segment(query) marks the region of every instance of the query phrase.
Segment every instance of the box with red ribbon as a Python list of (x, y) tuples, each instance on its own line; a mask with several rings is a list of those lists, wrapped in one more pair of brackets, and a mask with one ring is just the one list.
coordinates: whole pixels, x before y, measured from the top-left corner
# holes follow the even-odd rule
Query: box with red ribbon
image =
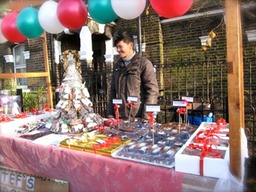
[(188, 173), (197, 175), (206, 176), (217, 178), (221, 178), (225, 176), (229, 171), (229, 149), (228, 124), (222, 119), (215, 123), (203, 122), (188, 140), (178, 151), (175, 156), (175, 169), (176, 171)]
[(103, 134), (101, 134), (96, 131), (91, 131), (93, 132), (85, 132), (64, 140), (60, 142), (60, 147), (76, 150), (88, 152), (107, 156), (111, 156), (112, 153), (119, 148), (126, 144), (130, 142), (130, 140), (128, 139), (123, 139), (118, 136), (107, 136)]

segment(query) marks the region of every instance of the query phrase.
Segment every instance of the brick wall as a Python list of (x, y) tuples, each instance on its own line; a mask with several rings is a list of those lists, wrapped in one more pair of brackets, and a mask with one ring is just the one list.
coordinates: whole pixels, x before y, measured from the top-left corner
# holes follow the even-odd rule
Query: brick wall
[[(159, 15), (150, 7), (148, 16), (145, 11), (141, 15), (142, 40), (146, 43), (146, 52), (143, 53), (144, 56), (148, 57), (157, 68), (157, 76), (159, 81), (160, 89), (169, 91), (178, 90), (193, 92), (194, 82), (189, 80), (195, 80), (194, 73), (186, 73), (186, 70), (191, 71), (195, 70), (197, 75), (196, 80), (198, 87), (203, 91), (207, 91), (204, 84), (206, 76), (204, 64), (209, 61), (212, 69), (210, 73), (208, 73), (215, 85), (215, 92), (222, 87), (218, 78), (220, 75), (220, 68), (223, 76), (224, 86), (226, 86), (226, 67), (225, 63), (220, 63), (225, 60), (226, 52), (226, 30), (223, 15), (220, 15), (212, 17), (208, 16), (200, 17), (196, 17), (189, 20), (166, 23), (160, 23)], [(255, 43), (248, 42), (246, 36), (245, 31), (249, 29), (256, 29), (255, 22), (245, 20), (243, 23), (243, 33), (245, 64), (244, 62), (245, 80), (245, 90), (249, 90), (249, 83), (254, 86), (253, 89), (256, 90), (256, 83), (254, 80), (250, 82), (256, 71), (255, 66), (252, 66), (252, 62), (246, 59), (251, 57), (256, 53)], [(30, 51), (31, 58), (27, 60), (28, 72), (44, 71), (44, 56), (42, 50), (42, 38), (37, 38), (26, 41), (26, 50)], [(138, 33), (138, 18), (131, 20), (125, 20), (119, 18), (116, 22), (113, 32), (120, 29), (132, 30), (134, 34)], [(207, 52), (202, 51), (200, 43), (199, 37), (207, 35), (213, 29), (217, 36), (212, 42), (212, 47), (209, 48)], [(0, 46), (0, 70), (3, 70), (3, 66), (4, 62), (3, 55), (11, 53), (13, 44), (9, 43), (5, 43)], [(33, 87), (39, 86), (44, 82), (44, 78), (30, 78), (29, 85)], [(48, 52), (50, 67), (51, 71), (52, 53), (52, 40), (48, 33)], [(68, 46), (68, 39), (61, 44), (67, 48), (74, 44), (73, 41)], [(188, 62), (193, 63), (194, 67), (186, 66)], [(184, 66), (174, 66), (179, 63)], [(13, 69), (8, 63), (9, 70)], [(171, 75), (176, 71), (176, 76)], [(164, 64), (168, 68), (163, 68)], [(76, 49), (79, 43), (76, 43)]]

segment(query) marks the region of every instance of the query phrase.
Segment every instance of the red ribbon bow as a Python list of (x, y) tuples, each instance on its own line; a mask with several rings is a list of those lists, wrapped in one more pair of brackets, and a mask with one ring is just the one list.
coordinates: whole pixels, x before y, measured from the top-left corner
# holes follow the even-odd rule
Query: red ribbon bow
[(14, 118), (23, 118), (27, 117), (27, 113), (26, 112), (22, 112), (22, 113), (15, 115)]
[(186, 112), (186, 108), (178, 108), (177, 111), (178, 114), (185, 114)]
[(104, 131), (104, 126), (96, 126), (95, 128), (100, 132)]
[(98, 152), (97, 151), (97, 150), (105, 148), (110, 148), (111, 146), (111, 144), (118, 144), (122, 141), (120, 141), (120, 137), (119, 136), (115, 136), (113, 137), (108, 137), (105, 141), (105, 142), (99, 144), (93, 145), (94, 153)]
[[(188, 145), (189, 148), (194, 149), (199, 149), (201, 150), (200, 161), (199, 160), (200, 166), (200, 175), (203, 176), (204, 168), (204, 157), (209, 156), (215, 158), (221, 158), (222, 156), (220, 152), (218, 151), (217, 144), (219, 142), (219, 138), (220, 137), (216, 136), (217, 140), (213, 137), (215, 137), (215, 135), (212, 135), (207, 137), (202, 140), (203, 145), (196, 144), (192, 143)], [(198, 135), (200, 134), (203, 132), (199, 132)]]
[(127, 101), (126, 106), (131, 108), (131, 110), (134, 106), (135, 105), (134, 102), (128, 102)]
[(225, 119), (223, 118), (222, 118), (218, 119), (218, 121), (216, 123), (219, 128), (219, 129), (223, 127), (222, 126), (227, 124)]
[(117, 104), (114, 105), (115, 113), (115, 117), (118, 121), (119, 117), (119, 107), (121, 107)]
[(154, 118), (153, 113), (148, 113), (149, 121), (149, 123), (151, 126), (152, 127), (156, 121)]
[(42, 112), (35, 108), (30, 108), (30, 113), (31, 111), (32, 115), (38, 115), (42, 113)]
[(44, 104), (44, 110), (49, 112), (50, 110), (51, 112), (51, 109), (48, 104)]
[(2, 115), (0, 118), (0, 122), (7, 122), (11, 121), (11, 119), (5, 115)]

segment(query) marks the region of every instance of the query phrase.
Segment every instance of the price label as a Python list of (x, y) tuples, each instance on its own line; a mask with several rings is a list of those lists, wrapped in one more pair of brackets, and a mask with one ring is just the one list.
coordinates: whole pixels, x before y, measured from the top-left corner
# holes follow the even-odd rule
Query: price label
[(114, 99), (112, 100), (113, 104), (122, 104), (122, 99)]
[(152, 104), (153, 105), (146, 105), (146, 112), (160, 112), (161, 110), (160, 109), (160, 105), (156, 105)]
[(192, 104), (193, 100), (193, 97), (182, 96), (182, 100), (184, 100), (188, 102), (191, 102)]
[(127, 100), (128, 102), (132, 102), (137, 103), (138, 99), (136, 96), (128, 96)]
[(187, 106), (187, 102), (185, 101), (173, 101), (173, 106), (178, 107), (186, 107)]

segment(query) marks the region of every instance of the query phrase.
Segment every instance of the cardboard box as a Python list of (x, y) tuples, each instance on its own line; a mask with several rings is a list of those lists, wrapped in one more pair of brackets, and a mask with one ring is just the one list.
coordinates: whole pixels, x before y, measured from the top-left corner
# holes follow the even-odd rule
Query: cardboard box
[(222, 158), (206, 157), (204, 157), (200, 165), (200, 155), (193, 155), (185, 154), (184, 151), (186, 151), (189, 144), (193, 143), (193, 140), (196, 136), (199, 131), (207, 129), (205, 128), (211, 124), (212, 123), (203, 122), (199, 127), (188, 140), (179, 150), (176, 154), (175, 157), (175, 171), (188, 173), (198, 175), (200, 175), (200, 170), (202, 168), (201, 172), (203, 172), (203, 176), (207, 176), (217, 178), (224, 178), (229, 171), (229, 147), (222, 147), (217, 151), (222, 153)]

